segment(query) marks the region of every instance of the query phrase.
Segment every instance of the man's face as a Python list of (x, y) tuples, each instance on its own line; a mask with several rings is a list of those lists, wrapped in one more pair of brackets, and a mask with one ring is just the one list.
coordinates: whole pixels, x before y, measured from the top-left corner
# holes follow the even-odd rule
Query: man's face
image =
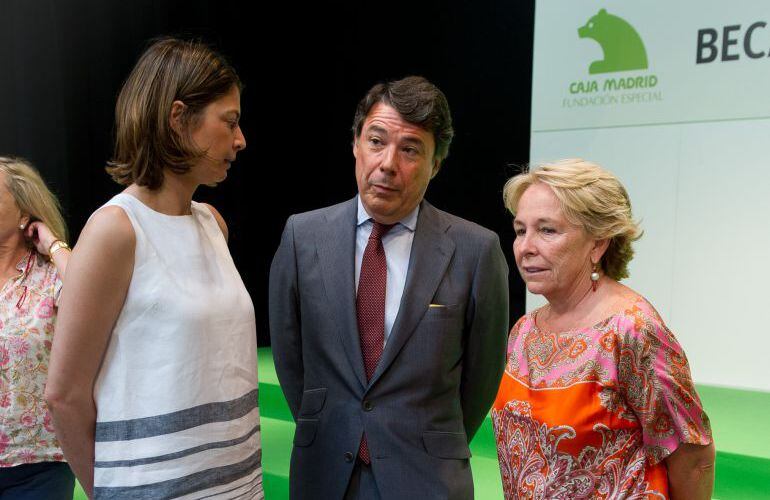
[(356, 160), (356, 177), (360, 198), (367, 212), (377, 221), (384, 224), (396, 223), (410, 213), (421, 201), (431, 178), (438, 169), (438, 162), (434, 159), (435, 143), (432, 133), (418, 126), (405, 121), (393, 107), (383, 103), (378, 103), (372, 107), (363, 124), (361, 132), (354, 142), (353, 153)]

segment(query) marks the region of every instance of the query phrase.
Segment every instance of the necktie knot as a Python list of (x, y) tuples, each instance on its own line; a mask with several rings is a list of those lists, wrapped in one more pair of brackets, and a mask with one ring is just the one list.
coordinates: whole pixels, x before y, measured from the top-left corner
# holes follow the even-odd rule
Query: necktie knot
[(378, 240), (382, 238), (386, 233), (396, 225), (394, 224), (384, 224), (374, 221), (373, 222), (373, 228), (371, 233), (369, 237), (370, 241), (372, 239)]

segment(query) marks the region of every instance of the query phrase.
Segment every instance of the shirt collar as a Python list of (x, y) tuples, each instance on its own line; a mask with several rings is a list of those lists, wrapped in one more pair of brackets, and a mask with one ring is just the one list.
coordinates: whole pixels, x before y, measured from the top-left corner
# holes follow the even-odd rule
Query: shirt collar
[[(418, 204), (410, 213), (400, 220), (397, 223), (402, 225), (411, 231), (414, 232), (416, 228), (416, 224), (419, 212), (420, 205)], [(357, 226), (360, 226), (364, 223), (373, 219), (367, 212), (361, 200), (360, 195), (357, 195)]]
[(27, 252), (24, 255), (18, 263), (17, 262), (16, 268), (20, 273), (19, 277), (26, 276), (30, 271), (33, 265), (34, 265), (35, 251), (32, 249)]

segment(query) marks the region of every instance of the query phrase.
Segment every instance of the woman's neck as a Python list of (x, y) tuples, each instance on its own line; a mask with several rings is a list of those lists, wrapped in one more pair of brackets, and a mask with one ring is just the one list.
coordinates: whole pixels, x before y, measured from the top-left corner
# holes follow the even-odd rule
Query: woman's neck
[(622, 286), (613, 280), (602, 275), (596, 285), (595, 291), (590, 280), (578, 280), (573, 288), (558, 297), (546, 297), (549, 303), (538, 317), (538, 321), (542, 327), (552, 331), (565, 331), (592, 325), (612, 314), (617, 307), (617, 300), (621, 293)]
[(163, 183), (159, 189), (152, 190), (144, 186), (140, 186), (133, 184), (124, 190), (135, 197), (154, 210), (167, 215), (177, 216), (190, 214), (192, 198), (197, 186), (188, 182), (180, 176), (165, 171)]
[(28, 250), (26, 243), (20, 231), (19, 235), (8, 238), (0, 244), (0, 276), (2, 280), (1, 286), (10, 278), (18, 274), (16, 267)]
[[(559, 292), (546, 295), (549, 305), (550, 312), (555, 315), (564, 315), (579, 309), (592, 300), (592, 282), (590, 278), (590, 269), (586, 272), (582, 272), (573, 280), (569, 287), (558, 291)], [(599, 280), (606, 279), (603, 275)]]

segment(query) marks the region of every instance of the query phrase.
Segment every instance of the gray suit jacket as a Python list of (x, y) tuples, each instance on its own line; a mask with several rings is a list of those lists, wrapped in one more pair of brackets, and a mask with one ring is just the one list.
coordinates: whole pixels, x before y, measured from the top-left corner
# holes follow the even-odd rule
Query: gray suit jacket
[(421, 202), (402, 301), (383, 355), (371, 380), (367, 383), (360, 347), (355, 304), (354, 262), (357, 206), (355, 198), (342, 204), (289, 217), (271, 268), (269, 297), (270, 333), (277, 374), (297, 425), (291, 461), (290, 487), (291, 499), (341, 499), (345, 493), (362, 435), (365, 429), (377, 486), (383, 499), (469, 499), (473, 497), (469, 442), (481, 424), (495, 396), (504, 366), (508, 325), (508, 270), (497, 236), (490, 231)]

